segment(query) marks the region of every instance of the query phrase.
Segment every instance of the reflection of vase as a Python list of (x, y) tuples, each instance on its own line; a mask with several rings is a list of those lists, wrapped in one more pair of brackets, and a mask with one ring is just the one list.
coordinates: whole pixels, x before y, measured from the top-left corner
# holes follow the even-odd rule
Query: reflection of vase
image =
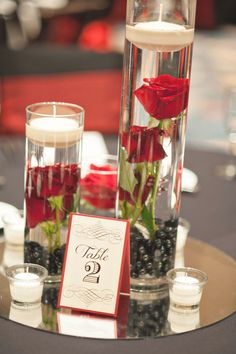
[(27, 107), (26, 140), (26, 167), (25, 190), (26, 221), (25, 244), (25, 262), (39, 264), (47, 268), (49, 276), (47, 281), (56, 281), (60, 279), (65, 246), (69, 213), (78, 209), (78, 191), (80, 176), (81, 141), (83, 129), (83, 109), (79, 106), (68, 104), (51, 102), (53, 103), (40, 103)]
[(173, 267), (180, 202), (180, 191), (184, 151), (191, 61), (196, 0), (189, 0), (182, 2), (171, 0), (167, 2), (152, 0), (128, 0), (127, 7), (126, 36), (126, 44), (124, 58), (122, 99), (119, 144), (119, 204), (117, 216), (131, 221), (131, 287), (134, 291), (159, 289), (168, 270)]
[(131, 298), (130, 300), (128, 321), (127, 330), (127, 337), (155, 337), (164, 335), (169, 306), (169, 299), (168, 292), (163, 292), (158, 298), (146, 300), (148, 299)]
[(42, 315), (43, 319), (42, 324), (42, 328), (44, 328), (50, 331), (56, 332), (57, 330), (57, 304), (59, 292), (59, 286), (55, 286), (45, 285), (43, 290), (42, 301)]

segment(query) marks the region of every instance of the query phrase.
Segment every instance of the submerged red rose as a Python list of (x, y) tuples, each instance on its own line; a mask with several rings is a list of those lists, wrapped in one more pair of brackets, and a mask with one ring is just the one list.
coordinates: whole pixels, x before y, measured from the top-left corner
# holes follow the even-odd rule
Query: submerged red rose
[(85, 200), (95, 207), (101, 209), (111, 209), (115, 207), (116, 192), (117, 186), (117, 169), (111, 166), (107, 165), (101, 166), (97, 166), (91, 163), (90, 168), (91, 172), (87, 174), (84, 178), (82, 178), (80, 183), (81, 187), (81, 198)]
[(50, 198), (61, 196), (62, 198), (62, 207), (60, 211), (60, 219), (64, 218), (65, 214), (72, 210), (73, 202), (73, 194), (77, 191), (80, 175), (77, 164), (54, 164), (56, 165), (41, 167), (31, 167), (27, 170), (25, 194), (27, 227), (33, 228), (44, 221), (55, 220), (56, 215), (50, 204)]
[(123, 132), (121, 139), (122, 146), (125, 148), (128, 154), (128, 162), (140, 163), (141, 162), (152, 162), (156, 161), (161, 160), (167, 156), (163, 148), (163, 147), (160, 143), (160, 139), (165, 133), (164, 131), (158, 128), (151, 128), (149, 129), (145, 127), (139, 126), (132, 126), (128, 132)]
[(152, 117), (159, 119), (163, 119), (176, 117), (186, 108), (188, 104), (189, 86), (189, 79), (177, 78), (167, 74), (159, 76), (155, 78), (145, 78), (144, 80), (145, 84), (144, 84), (139, 88), (134, 91), (134, 93), (145, 109)]

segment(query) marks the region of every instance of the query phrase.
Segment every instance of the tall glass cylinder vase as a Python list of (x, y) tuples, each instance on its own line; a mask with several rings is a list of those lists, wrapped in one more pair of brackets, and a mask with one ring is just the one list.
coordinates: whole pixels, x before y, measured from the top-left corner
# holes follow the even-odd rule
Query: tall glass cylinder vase
[(78, 197), (80, 177), (81, 157), (81, 142), (83, 130), (84, 114), (83, 108), (79, 106), (65, 103), (50, 102), (48, 103), (39, 103), (26, 107), (26, 140), (25, 185), (25, 211), (26, 221), (24, 254), (25, 262), (39, 264), (47, 268), (49, 276), (47, 280), (51, 282), (60, 280), (66, 240), (69, 213), (78, 209)]
[(180, 205), (181, 179), (183, 164), (190, 77), (195, 18), (196, 0), (127, 0), (126, 39), (124, 58), (120, 134), (119, 139), (119, 174), (118, 217), (130, 220), (131, 228), (131, 290), (136, 291), (158, 291), (165, 283), (165, 276), (167, 272), (174, 264), (176, 238)]

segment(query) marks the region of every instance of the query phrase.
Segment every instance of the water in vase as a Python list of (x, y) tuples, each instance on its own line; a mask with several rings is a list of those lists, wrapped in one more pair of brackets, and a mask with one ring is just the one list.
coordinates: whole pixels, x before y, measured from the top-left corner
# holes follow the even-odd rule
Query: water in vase
[(193, 30), (180, 25), (168, 23), (163, 21), (149, 21), (126, 26), (126, 37), (121, 116), (122, 122), (120, 136), (119, 158), (120, 162), (119, 179), (119, 216), (130, 220), (131, 226), (131, 288), (138, 291), (140, 286), (144, 289), (151, 290), (162, 282), (168, 270), (172, 268), (174, 264), (175, 247), (180, 203), (181, 180), (185, 140), (191, 58), (192, 54)]

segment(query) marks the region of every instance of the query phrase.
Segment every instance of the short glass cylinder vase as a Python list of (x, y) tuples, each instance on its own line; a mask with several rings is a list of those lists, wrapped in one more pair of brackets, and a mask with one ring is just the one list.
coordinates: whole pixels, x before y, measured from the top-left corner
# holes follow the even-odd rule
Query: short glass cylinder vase
[(176, 0), (161, 1), (155, 0), (127, 0), (126, 37), (124, 59), (120, 130), (119, 139), (119, 183), (117, 217), (130, 220), (131, 230), (131, 291), (159, 291), (166, 283), (166, 272), (174, 266), (175, 250), (180, 204), (181, 182), (185, 142), (189, 87), (196, 4), (195, 0), (180, 1)]
[(48, 276), (46, 280), (49, 282), (60, 281), (68, 226), (68, 218), (70, 212), (76, 212), (78, 209), (81, 160), (81, 145), (84, 122), (84, 111), (82, 107), (72, 104), (52, 102), (44, 102), (31, 105), (26, 108), (26, 150), (25, 173), (25, 217), (26, 221), (24, 251), (24, 262), (38, 264), (44, 266), (48, 271)]

